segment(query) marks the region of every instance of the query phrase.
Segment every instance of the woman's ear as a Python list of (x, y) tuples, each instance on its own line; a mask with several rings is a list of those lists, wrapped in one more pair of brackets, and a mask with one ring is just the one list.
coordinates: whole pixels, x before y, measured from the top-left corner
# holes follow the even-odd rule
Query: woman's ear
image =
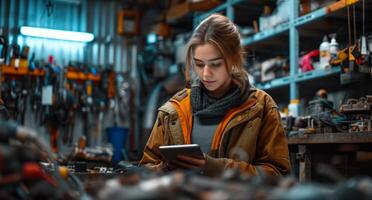
[(237, 68), (234, 64), (231, 68), (231, 72), (229, 73), (233, 74), (237, 72)]

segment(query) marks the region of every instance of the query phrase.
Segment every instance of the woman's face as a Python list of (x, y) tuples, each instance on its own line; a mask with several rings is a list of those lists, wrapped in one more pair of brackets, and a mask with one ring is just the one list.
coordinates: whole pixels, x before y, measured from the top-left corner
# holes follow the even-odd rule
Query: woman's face
[(227, 68), (225, 61), (220, 52), (214, 45), (207, 43), (206, 44), (200, 45), (195, 48), (194, 55), (194, 61), (195, 65), (194, 68), (201, 82), (208, 91), (209, 95), (216, 97), (220, 97), (224, 95), (229, 89), (231, 81), (231, 75), (228, 73)]

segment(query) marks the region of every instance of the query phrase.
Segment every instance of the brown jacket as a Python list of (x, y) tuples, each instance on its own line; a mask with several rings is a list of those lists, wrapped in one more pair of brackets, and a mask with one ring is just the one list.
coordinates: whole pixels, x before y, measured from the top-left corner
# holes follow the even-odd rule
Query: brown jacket
[[(204, 173), (208, 175), (217, 175), (227, 168), (237, 168), (252, 175), (256, 175), (262, 172), (272, 175), (283, 175), (289, 173), (290, 167), (287, 141), (281, 123), (278, 108), (272, 98), (266, 92), (256, 89), (252, 89), (252, 92), (246, 102), (240, 106), (229, 111), (225, 116), (218, 126), (212, 142), (212, 156), (206, 156), (206, 162)], [(160, 153), (158, 147), (162, 145), (179, 144), (190, 144), (192, 125), (192, 118), (189, 89), (184, 89), (171, 98), (169, 101), (159, 108), (158, 116), (147, 143), (145, 147), (143, 156), (139, 165), (144, 165), (150, 168), (161, 169), (165, 166)]]

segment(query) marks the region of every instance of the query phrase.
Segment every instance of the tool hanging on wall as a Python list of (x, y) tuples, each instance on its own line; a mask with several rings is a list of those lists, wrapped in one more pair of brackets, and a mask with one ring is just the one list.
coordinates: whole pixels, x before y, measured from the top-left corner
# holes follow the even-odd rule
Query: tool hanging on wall
[[(2, 77), (2, 82), (1, 89), (2, 97), (7, 108), (9, 112), (10, 118), (14, 120), (19, 120), (19, 108), (20, 110), (19, 103), (20, 99), (19, 96), (21, 92), (20, 91), (21, 86), (19, 86), (19, 84), (16, 80), (16, 76), (13, 76), (9, 77)], [(19, 60), (19, 45), (17, 44), (12, 44), (10, 48), (9, 55), (11, 62), (18, 64), (20, 63), (15, 61)], [(3, 60), (7, 60), (6, 57), (7, 57), (6, 53), (5, 53), (4, 58)], [(7, 42), (4, 39), (3, 37), (3, 41), (3, 42)], [(1, 69), (6, 65), (2, 65), (1, 68)], [(3, 52), (3, 54), (6, 50), (5, 48)], [(5, 43), (4, 46), (6, 46)]]
[[(31, 84), (32, 91), (31, 92), (31, 104), (32, 112), (34, 113), (34, 117), (35, 121), (37, 124), (41, 124), (41, 120), (42, 106), (41, 102), (42, 96), (42, 82), (42, 77), (40, 76), (36, 76), (34, 81)], [(36, 69), (40, 70), (42, 68), (38, 65), (40, 64), (35, 64), (33, 60), (34, 60), (34, 53), (30, 61), (30, 65), (29, 69), (32, 70), (32, 71)]]
[(6, 76), (3, 78), (2, 89), (3, 96), (2, 97), (9, 112), (10, 118), (20, 123), (24, 123), (25, 99), (25, 95), (27, 95), (27, 89), (28, 88), (24, 89), (26, 80), (25, 78), (14, 75), (9, 75), (11, 76)]
[(69, 86), (67, 83), (67, 76), (66, 78), (68, 68), (66, 67), (61, 69), (59, 74), (58, 81), (58, 87), (55, 110), (58, 114), (57, 119), (60, 123), (59, 122), (59, 127), (61, 131), (61, 135), (63, 136), (63, 143), (65, 144), (72, 145), (72, 139), (73, 135), (72, 135), (74, 124), (75, 123), (74, 116), (73, 97), (71, 92), (68, 88)]
[[(344, 84), (363, 80), (371, 78), (371, 67), (368, 62), (369, 58), (368, 57), (367, 48), (363, 41), (365, 38), (364, 33), (362, 34), (360, 42), (357, 41), (356, 13), (355, 6), (354, 4), (347, 7), (348, 23), (348, 35), (349, 45), (346, 50), (348, 51), (342, 50), (339, 58), (341, 57), (345, 57), (343, 54), (347, 51), (347, 59), (344, 60), (341, 65), (342, 69), (340, 79), (341, 84)], [(364, 32), (364, 22), (365, 24), (364, 14), (365, 10), (364, 1), (363, 2), (363, 32)]]
[[(93, 92), (93, 81), (88, 79), (84, 81), (84, 84), (82, 96), (81, 98), (82, 102), (81, 102), (83, 106), (82, 110), (83, 114), (83, 118), (84, 124), (83, 133), (86, 137), (89, 145), (91, 145), (92, 141), (91, 130), (92, 115), (95, 113), (92, 113), (93, 107), (92, 90)], [(84, 66), (84, 71), (87, 76), (89, 72), (89, 70), (88, 66)]]
[[(31, 80), (31, 76), (26, 76), (21, 80), (20, 80), (22, 84), (20, 96), (19, 106), (18, 104), (20, 115), (20, 121), (22, 125), (25, 125), (25, 119), (28, 106), (29, 102), (30, 99), (28, 93), (29, 95)], [(28, 68), (28, 59), (29, 55), (30, 47), (26, 45), (24, 45), (20, 54), (20, 56), (19, 67), (26, 68)]]
[(3, 28), (0, 28), (0, 65), (8, 63), (7, 62), (7, 55), (9, 46), (8, 44), (8, 40), (5, 34), (4, 35), (4, 31)]
[(2, 68), (4, 64), (5, 66), (7, 54), (8, 48), (8, 43), (7, 38), (4, 33), (3, 28), (0, 28), (0, 119), (8, 119), (9, 115), (9, 114), (4, 104), (2, 97), (2, 75)]
[(365, 34), (366, 36), (365, 31), (365, 0), (362, 0), (362, 33), (360, 45), (361, 53), (364, 57), (365, 56), (369, 55), (369, 53), (367, 45), (367, 40)]
[(27, 76), (22, 79), (24, 80), (19, 80), (21, 83), (21, 85), (19, 97), (20, 98), (18, 102), (19, 117), (18, 117), (17, 121), (20, 121), (22, 125), (25, 125), (25, 121), (27, 109), (28, 108), (27, 104), (29, 103), (29, 94), (31, 79), (30, 81), (30, 76)]
[(54, 91), (56, 91), (58, 80), (57, 74), (54, 67), (53, 68), (54, 58), (50, 55), (48, 59), (48, 64), (44, 66), (45, 74), (43, 87), (42, 85), (42, 104), (43, 108), (42, 117), (41, 123), (46, 125), (47, 129), (50, 134), (50, 138), (51, 148), (53, 152), (58, 152), (58, 125), (59, 122), (56, 118), (54, 110), (56, 96)]
[(10, 52), (10, 65), (15, 67), (17, 68), (19, 67), (20, 59), (20, 46), (17, 44), (15, 43), (11, 45)]
[[(94, 116), (92, 120), (91, 139), (91, 146), (99, 146), (101, 145), (104, 115), (105, 109), (106, 111), (105, 96), (103, 89), (102, 91), (100, 85), (96, 84), (92, 81), (93, 91), (92, 90), (93, 104), (93, 112)], [(91, 72), (96, 77), (99, 73), (96, 68), (91, 67), (93, 68), (90, 68)]]

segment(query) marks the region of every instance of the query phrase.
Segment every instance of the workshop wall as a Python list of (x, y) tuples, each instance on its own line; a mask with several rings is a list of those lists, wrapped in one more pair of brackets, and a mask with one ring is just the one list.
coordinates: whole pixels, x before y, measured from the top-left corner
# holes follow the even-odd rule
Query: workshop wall
[[(62, 67), (66, 67), (70, 61), (77, 62), (81, 62), (100, 69), (112, 68), (117, 72), (128, 72), (133, 76), (137, 76), (134, 72), (135, 58), (137, 54), (137, 50), (130, 39), (117, 35), (117, 16), (118, 10), (122, 9), (120, 1), (114, 0), (6, 0), (0, 0), (0, 27), (4, 29), (4, 33), (9, 36), (9, 43), (16, 43), (21, 47), (25, 45), (30, 47), (30, 56), (35, 53), (35, 60), (47, 62), (49, 56), (53, 56), (56, 65)], [(31, 26), (72, 31), (87, 32), (93, 33), (95, 37), (92, 42), (88, 43), (72, 42), (60, 40), (31, 37), (21, 35), (19, 30), (21, 26)], [(31, 107), (27, 105), (24, 125), (36, 129), (48, 141), (50, 140), (48, 132), (45, 129), (45, 124), (41, 124), (35, 117)], [(105, 142), (104, 127), (113, 126), (114, 121), (113, 110), (106, 110), (104, 114), (101, 130), (92, 130), (92, 132), (99, 132)], [(76, 141), (83, 133), (83, 116), (76, 115), (73, 130), (73, 141)], [(93, 122), (87, 126), (93, 129), (98, 123)], [(89, 117), (97, 118), (96, 113)], [(98, 138), (98, 142), (102, 141)]]
[[(48, 1), (40, 0), (2, 0), (0, 3), (0, 27), (5, 27), (5, 32), (9, 32), (9, 42), (16, 42), (21, 46), (26, 45), (30, 46), (30, 54), (35, 53), (36, 59), (41, 59), (46, 60), (50, 54), (54, 57), (57, 65), (67, 65), (69, 61), (79, 61), (104, 67), (108, 65), (113, 65), (116, 71), (124, 71), (128, 70), (127, 48), (127, 40), (116, 34), (116, 27), (117, 23), (116, 16), (117, 12), (121, 7), (118, 1), (111, 0), (107, 1), (95, 0), (71, 0), (73, 1), (57, 0)], [(93, 33), (95, 37), (94, 41), (88, 44), (58, 40), (27, 37), (20, 35), (19, 28), (24, 25), (40, 27)]]

